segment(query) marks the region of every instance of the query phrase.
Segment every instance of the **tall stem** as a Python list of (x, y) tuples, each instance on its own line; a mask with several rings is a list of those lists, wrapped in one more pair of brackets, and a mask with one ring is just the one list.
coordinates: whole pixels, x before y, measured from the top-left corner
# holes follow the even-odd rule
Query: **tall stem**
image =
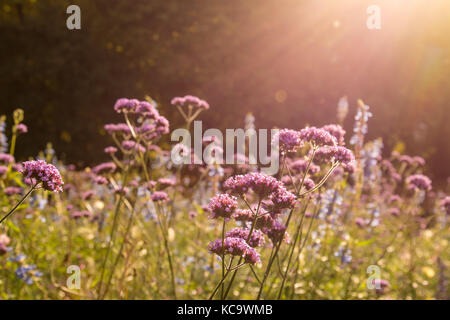
[(0, 220), (0, 224), (11, 215), (15, 212), (15, 211), (23, 202), (31, 193), (35, 188), (37, 184), (34, 184), (31, 188), (17, 204)]

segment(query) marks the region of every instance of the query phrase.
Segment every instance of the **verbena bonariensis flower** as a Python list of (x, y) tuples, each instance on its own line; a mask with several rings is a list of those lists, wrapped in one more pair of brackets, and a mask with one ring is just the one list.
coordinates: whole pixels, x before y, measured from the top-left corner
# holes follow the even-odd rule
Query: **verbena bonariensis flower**
[(286, 239), (286, 226), (279, 222), (280, 221), (275, 220), (273, 223), (271, 228), (266, 230), (263, 229), (263, 232), (267, 234), (267, 235), (271, 240), (274, 244)]
[(146, 148), (140, 144), (135, 142), (136, 141), (128, 140), (123, 140), (121, 144), (123, 149), (127, 151), (131, 151), (134, 150), (138, 152), (144, 153), (146, 152)]
[(288, 152), (292, 152), (296, 151), (296, 149), (302, 146), (302, 142), (300, 139), (299, 132), (295, 130), (287, 129), (282, 129), (277, 132), (277, 133), (274, 137), (272, 143), (276, 142), (278, 139), (279, 147), (280, 151), (283, 153)]
[(106, 130), (108, 134), (120, 133), (129, 135), (130, 133), (131, 135), (131, 130), (129, 126), (125, 123), (119, 123), (117, 124), (108, 124), (104, 125), (104, 129)]
[(245, 262), (245, 263), (254, 264), (260, 262), (260, 255), (255, 249), (248, 245), (244, 239), (235, 237), (228, 237), (223, 240), (223, 247), (221, 238), (211, 242), (208, 246), (208, 250), (212, 253), (214, 253), (220, 256), (228, 254), (235, 256), (243, 257)]
[(344, 165), (348, 165), (355, 161), (355, 159), (352, 151), (344, 147), (340, 146), (324, 146), (326, 147), (321, 147), (316, 151), (314, 159), (318, 162), (328, 162), (332, 160), (336, 161)]
[(173, 105), (186, 106), (190, 106), (207, 110), (209, 109), (209, 104), (205, 101), (197, 97), (191, 95), (187, 95), (183, 97), (176, 97), (171, 100), (171, 104)]
[(211, 213), (213, 218), (223, 217), (225, 219), (229, 219), (234, 212), (238, 204), (236, 198), (227, 194), (219, 194), (211, 199), (209, 205), (209, 210)]
[(282, 182), (278, 180), (271, 176), (258, 172), (253, 172), (243, 175), (239, 175), (231, 177), (226, 180), (223, 185), (224, 190), (230, 191), (233, 194), (242, 195), (250, 189), (262, 199), (276, 192), (280, 189), (282, 190), (276, 194), (279, 204), (286, 203), (291, 196), (284, 187)]
[(42, 188), (49, 191), (56, 192), (61, 192), (62, 190), (63, 181), (61, 176), (57, 168), (51, 164), (47, 164), (44, 160), (35, 160), (31, 161), (27, 161), (23, 163), (23, 169), (21, 172), (25, 178), (31, 179), (32, 184), (42, 183)]
[(289, 208), (293, 208), (294, 207), (296, 202), (296, 198), (295, 195), (288, 191), (283, 187), (279, 186), (269, 197), (273, 204), (273, 210), (276, 211), (283, 209)]
[(107, 173), (111, 173), (115, 171), (117, 167), (113, 162), (106, 162), (98, 165), (93, 168), (92, 171), (94, 174)]
[(5, 234), (0, 234), (0, 256), (6, 254), (8, 251), (8, 245), (10, 242), (10, 238)]
[(119, 98), (116, 102), (114, 106), (114, 110), (119, 113), (125, 113), (123, 112), (133, 113), (135, 112), (140, 103), (140, 101), (136, 99)]
[(361, 218), (359, 217), (355, 219), (355, 221), (356, 225), (360, 228), (364, 228), (366, 226), (366, 222)]
[(16, 132), (20, 134), (26, 133), (28, 132), (28, 128), (25, 124), (21, 123), (16, 125)]
[(311, 190), (315, 187), (315, 183), (312, 179), (308, 178), (307, 178), (305, 179), (304, 180), (303, 185), (307, 191)]
[(0, 176), (6, 174), (7, 170), (8, 172), (8, 167), (1, 165), (0, 166)]
[(165, 117), (161, 116), (160, 116), (155, 120), (156, 132), (159, 135), (167, 134), (169, 131), (169, 122)]
[(20, 194), (23, 192), (23, 189), (19, 187), (8, 187), (4, 189), (4, 193), (9, 196), (13, 195)]
[(156, 119), (161, 116), (159, 114), (159, 113), (155, 107), (150, 103), (146, 101), (141, 101), (137, 107), (136, 110), (137, 113), (143, 117), (147, 119)]
[(237, 221), (244, 222), (252, 221), (254, 217), (253, 216), (253, 212), (249, 209), (236, 209), (235, 213), (232, 216), (233, 219)]
[(425, 159), (419, 156), (414, 156), (413, 159), (414, 164), (417, 166), (424, 166), (425, 164)]
[(249, 191), (250, 185), (249, 187), (249, 182), (246, 175), (237, 175), (227, 179), (223, 184), (224, 191), (225, 190), (229, 191), (233, 194), (238, 195), (242, 195)]
[(167, 202), (169, 199), (169, 197), (166, 192), (160, 191), (156, 191), (152, 193), (151, 197), (153, 202)]
[(388, 212), (391, 215), (395, 216), (399, 216), (400, 214), (400, 209), (396, 207), (392, 207), (394, 208), (390, 208)]
[(9, 164), (14, 162), (14, 157), (9, 154), (0, 154), (0, 162), (3, 162), (5, 164)]
[(113, 146), (108, 146), (110, 147), (106, 147), (104, 150), (105, 153), (109, 154), (113, 154), (117, 152), (118, 150), (117, 148)]
[(409, 176), (406, 180), (406, 184), (407, 183), (409, 189), (417, 189), (426, 191), (430, 191), (432, 188), (432, 183), (430, 179), (427, 176), (419, 174)]
[(340, 125), (334, 124), (330, 124), (322, 127), (322, 129), (328, 132), (333, 136), (336, 138), (338, 145), (342, 145), (341, 146), (345, 145), (344, 137), (346, 132)]
[(248, 244), (252, 247), (261, 247), (263, 246), (265, 242), (264, 235), (261, 231), (257, 230), (253, 230), (251, 236), (249, 240), (248, 239), (250, 230), (250, 229), (246, 228), (242, 228), (236, 227), (226, 233), (226, 237), (236, 238), (240, 238), (246, 241), (248, 240), (248, 241)]
[(336, 146), (337, 144), (337, 140), (335, 137), (325, 130), (314, 127), (306, 127), (308, 128), (301, 129), (299, 133), (299, 136), (302, 141), (312, 143), (318, 146), (326, 146), (324, 145), (332, 146)]
[(83, 191), (81, 198), (82, 196), (82, 199), (86, 201), (87, 200), (88, 200), (94, 196), (95, 192), (93, 190), (89, 190), (84, 192)]
[(175, 179), (171, 178), (161, 178), (157, 181), (158, 183), (160, 188), (163, 189), (172, 186), (174, 186), (176, 183)]
[(400, 162), (405, 164), (413, 166), (414, 162), (413, 158), (407, 155), (401, 155), (398, 159)]
[(108, 180), (104, 177), (100, 176), (95, 176), (93, 179), (94, 183), (98, 184), (99, 185), (104, 185), (108, 184)]

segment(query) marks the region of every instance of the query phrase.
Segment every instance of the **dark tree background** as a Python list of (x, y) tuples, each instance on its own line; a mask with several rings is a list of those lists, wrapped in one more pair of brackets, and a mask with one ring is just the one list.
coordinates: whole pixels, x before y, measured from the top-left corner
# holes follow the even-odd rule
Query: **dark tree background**
[[(9, 115), (17, 107), (23, 108), (30, 133), (22, 137), (17, 150), (19, 158), (35, 154), (44, 148), (47, 141), (52, 142), (58, 154), (70, 163), (90, 164), (103, 159), (102, 149), (110, 142), (102, 130), (103, 124), (119, 120), (111, 108), (118, 97), (144, 98), (147, 94), (160, 103), (161, 112), (169, 118), (173, 129), (182, 121), (169, 105), (171, 97), (188, 94), (197, 95), (210, 103), (211, 109), (200, 116), (207, 126), (221, 128), (242, 127), (246, 112), (252, 111), (260, 128), (280, 127), (301, 128), (306, 124), (321, 125), (334, 122), (337, 100), (344, 95), (348, 96), (351, 106), (345, 125), (347, 132), (351, 133), (357, 98), (362, 98), (371, 108), (375, 116), (370, 120), (368, 140), (382, 135), (386, 153), (400, 142), (406, 146), (405, 153), (425, 156), (433, 178), (445, 181), (450, 174), (450, 128), (450, 10), (446, 0), (410, 1), (380, 0), (382, 30), (368, 30), (366, 26), (366, 8), (373, 2), (362, 0), (288, 0), (272, 1), (250, 0), (178, 0), (122, 0), (0, 0), (0, 113)], [(81, 30), (71, 31), (66, 28), (66, 7), (75, 3), (81, 7)]]

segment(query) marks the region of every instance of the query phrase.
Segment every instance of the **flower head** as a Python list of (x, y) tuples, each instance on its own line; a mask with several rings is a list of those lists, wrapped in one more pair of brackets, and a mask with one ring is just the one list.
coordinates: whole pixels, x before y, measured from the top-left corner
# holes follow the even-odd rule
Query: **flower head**
[(260, 262), (260, 255), (255, 249), (248, 245), (244, 239), (237, 237), (226, 237), (223, 241), (222, 245), (222, 239), (218, 239), (211, 242), (208, 246), (208, 250), (212, 253), (214, 253), (220, 256), (228, 254), (234, 256), (243, 257), (245, 262), (251, 264), (255, 264)]
[(300, 129), (299, 135), (300, 139), (305, 142), (309, 142), (313, 143), (318, 146), (322, 146), (326, 145), (331, 146), (336, 146), (337, 144), (337, 139), (327, 131), (323, 129), (321, 129), (314, 127), (308, 127), (301, 130)]
[(47, 164), (44, 160), (34, 160), (32, 161), (27, 161), (23, 163), (23, 168), (21, 172), (25, 178), (31, 179), (31, 183), (42, 183), (42, 187), (46, 190), (54, 192), (61, 192), (62, 190), (63, 181), (61, 176), (57, 168), (51, 164)]
[(153, 202), (167, 202), (169, 199), (169, 197), (166, 192), (160, 191), (155, 191), (151, 196)]
[(14, 162), (14, 157), (9, 154), (1, 153), (0, 156), (0, 162), (3, 162), (5, 164), (9, 164)]
[(340, 125), (334, 124), (330, 124), (322, 127), (322, 129), (328, 132), (333, 136), (336, 138), (338, 145), (342, 145), (341, 146), (345, 145), (344, 137), (346, 132)]
[(98, 174), (106, 172), (111, 172), (111, 173), (115, 171), (117, 167), (113, 162), (106, 162), (98, 165), (93, 168), (92, 171), (94, 174)]
[(209, 204), (209, 209), (212, 214), (212, 218), (222, 217), (226, 219), (230, 218), (234, 212), (237, 206), (237, 201), (235, 197), (227, 194), (220, 194), (213, 198), (212, 198)]
[(28, 132), (28, 128), (25, 124), (21, 123), (17, 125), (16, 128), (17, 133), (21, 134), (26, 133)]
[(417, 189), (421, 190), (430, 191), (432, 188), (432, 183), (430, 179), (427, 176), (419, 174), (409, 176), (406, 180), (406, 184), (407, 183), (409, 189)]
[(283, 129), (278, 131), (276, 135), (274, 137), (272, 143), (273, 143), (278, 140), (279, 146), (281, 152), (292, 152), (296, 151), (296, 149), (302, 146), (302, 142), (300, 139), (299, 132), (295, 130), (287, 129)]
[(126, 112), (130, 113), (134, 113), (139, 105), (140, 101), (136, 99), (133, 99), (121, 98), (117, 100), (115, 104), (114, 109), (117, 113), (126, 113)]
[(236, 227), (226, 233), (226, 237), (233, 237), (240, 238), (246, 241), (248, 240), (248, 242), (248, 244), (252, 247), (261, 247), (263, 246), (265, 241), (264, 236), (264, 235), (261, 231), (254, 229), (249, 240), (248, 239), (249, 235), (250, 229), (246, 228), (242, 228)]
[(191, 95), (187, 95), (183, 97), (176, 97), (171, 100), (171, 104), (173, 105), (184, 106), (190, 106), (207, 110), (209, 109), (209, 104), (205, 101), (197, 97)]

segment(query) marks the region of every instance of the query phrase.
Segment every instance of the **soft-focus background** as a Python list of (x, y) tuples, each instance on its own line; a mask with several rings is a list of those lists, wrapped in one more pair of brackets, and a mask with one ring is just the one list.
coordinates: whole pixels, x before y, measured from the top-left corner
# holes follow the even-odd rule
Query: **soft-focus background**
[[(25, 121), (33, 134), (25, 135), (17, 151), (18, 158), (36, 154), (50, 140), (61, 157), (76, 164), (91, 164), (103, 156), (101, 150), (108, 139), (101, 130), (104, 123), (117, 121), (111, 109), (116, 99), (123, 96), (143, 99), (147, 94), (160, 103), (161, 114), (170, 116), (172, 129), (177, 126), (176, 115), (168, 103), (173, 96), (192, 94), (207, 100), (211, 106), (211, 112), (203, 113), (204, 127), (231, 128), (242, 127), (245, 114), (250, 111), (254, 114), (258, 128), (285, 127), (301, 129), (305, 124), (320, 125), (335, 122), (336, 103), (345, 94), (352, 104), (344, 129), (351, 132), (356, 99), (360, 98), (370, 106), (374, 116), (369, 122), (368, 139), (383, 136), (386, 154), (394, 148), (405, 148), (405, 153), (425, 156), (435, 185), (445, 181), (450, 174), (450, 37), (450, 0), (387, 0), (383, 1), (347, 0), (289, 0), (267, 1), (253, 0), (201, 1), (143, 0), (123, 1), (101, 0), (0, 0), (0, 114), (9, 114), (18, 107), (25, 109)], [(71, 31), (66, 28), (66, 7), (74, 3), (81, 7), (81, 31)], [(381, 8), (382, 30), (368, 30), (366, 26), (366, 8), (376, 2)]]

